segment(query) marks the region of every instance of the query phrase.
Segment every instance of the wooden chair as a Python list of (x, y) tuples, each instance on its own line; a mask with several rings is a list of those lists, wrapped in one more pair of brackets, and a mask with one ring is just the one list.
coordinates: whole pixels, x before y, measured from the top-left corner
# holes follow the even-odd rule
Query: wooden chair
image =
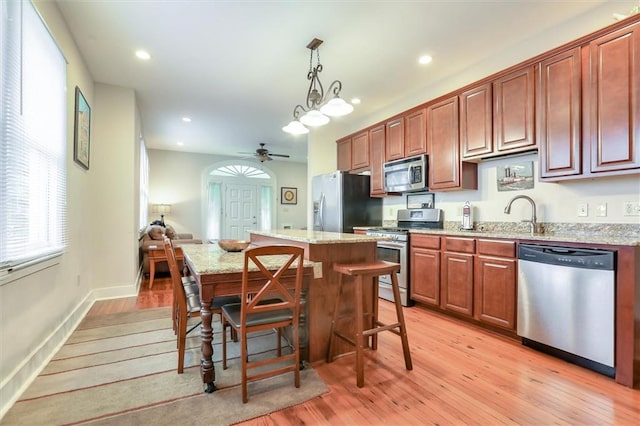
[[(199, 317), (201, 308), (198, 284), (192, 279), (184, 279), (180, 273), (174, 250), (170, 240), (166, 237), (164, 240), (164, 248), (166, 255), (173, 287), (174, 301), (174, 308), (173, 319), (175, 323), (175, 330), (177, 335), (178, 365), (177, 371), (179, 375), (183, 373), (186, 341), (186, 335), (200, 324), (195, 325), (187, 331), (188, 319), (192, 317)], [(237, 296), (226, 296), (224, 297), (215, 297), (211, 309), (212, 313), (221, 313), (221, 308), (224, 304), (235, 303), (239, 303), (241, 299)], [(232, 339), (237, 342), (237, 334), (232, 329)], [(223, 336), (226, 332), (226, 328), (223, 326)]]
[[(245, 404), (248, 400), (247, 393), (248, 382), (293, 371), (295, 388), (300, 388), (299, 320), (303, 273), (303, 248), (280, 245), (254, 247), (245, 251), (244, 265), (242, 281), (242, 303), (222, 306), (222, 325), (229, 324), (237, 331), (241, 339), (242, 399)], [(247, 337), (249, 333), (273, 328), (278, 330), (278, 353), (273, 358), (249, 361), (247, 346)], [(283, 355), (281, 349), (281, 329), (292, 326), (292, 343), (293, 353)], [(273, 274), (265, 265), (264, 256), (279, 255), (283, 258), (278, 270)], [(283, 275), (288, 271), (295, 271), (295, 287), (292, 292), (283, 285)], [(249, 264), (253, 264), (259, 268), (261, 288), (256, 290), (254, 278), (250, 278)], [(223, 368), (227, 369), (226, 337), (223, 333)], [(260, 367), (261, 371), (250, 374), (249, 371)]]

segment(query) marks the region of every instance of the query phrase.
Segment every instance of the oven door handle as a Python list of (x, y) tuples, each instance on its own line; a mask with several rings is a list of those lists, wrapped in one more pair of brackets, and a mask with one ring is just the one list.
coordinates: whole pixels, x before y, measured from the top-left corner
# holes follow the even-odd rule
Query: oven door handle
[(406, 247), (406, 243), (396, 243), (388, 241), (378, 241), (377, 245), (378, 247), (387, 248), (395, 248), (402, 249)]

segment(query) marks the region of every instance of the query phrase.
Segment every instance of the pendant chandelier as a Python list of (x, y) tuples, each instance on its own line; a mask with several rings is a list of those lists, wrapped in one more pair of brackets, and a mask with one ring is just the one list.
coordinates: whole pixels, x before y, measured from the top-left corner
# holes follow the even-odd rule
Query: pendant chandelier
[[(331, 99), (326, 100), (324, 88), (319, 78), (319, 74), (323, 68), (320, 62), (319, 51), (319, 47), (323, 42), (322, 40), (315, 38), (306, 46), (310, 51), (310, 63), (307, 78), (310, 82), (305, 106), (299, 104), (294, 107), (293, 114), (293, 120), (286, 126), (282, 128), (285, 132), (293, 134), (305, 134), (309, 132), (308, 127), (316, 127), (324, 125), (330, 121), (330, 117), (334, 117), (346, 115), (353, 111), (353, 106), (342, 99), (339, 95), (342, 89), (342, 83), (338, 80), (333, 81), (329, 87), (326, 93), (332, 95)], [(313, 58), (314, 50), (316, 53), (316, 66), (313, 65)]]

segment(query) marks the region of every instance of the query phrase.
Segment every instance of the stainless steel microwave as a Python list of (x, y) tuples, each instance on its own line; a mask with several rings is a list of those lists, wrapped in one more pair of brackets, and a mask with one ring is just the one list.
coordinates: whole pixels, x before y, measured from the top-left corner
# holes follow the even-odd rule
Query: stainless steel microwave
[(385, 192), (408, 192), (426, 190), (428, 189), (427, 175), (427, 156), (423, 154), (418, 156), (402, 159), (384, 163), (383, 167), (384, 183)]

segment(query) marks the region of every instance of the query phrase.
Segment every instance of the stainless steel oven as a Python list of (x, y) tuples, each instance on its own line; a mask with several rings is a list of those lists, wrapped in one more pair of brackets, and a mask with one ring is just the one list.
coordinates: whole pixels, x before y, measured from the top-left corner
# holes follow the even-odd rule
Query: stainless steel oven
[[(412, 306), (413, 302), (410, 298), (410, 291), (409, 231), (410, 229), (443, 228), (443, 218), (442, 211), (438, 209), (407, 209), (398, 211), (397, 220), (398, 227), (385, 227), (369, 229), (366, 234), (383, 237), (387, 239), (378, 241), (377, 246), (377, 259), (389, 261), (400, 264), (400, 270), (397, 274), (402, 306)], [(379, 297), (390, 301), (394, 301), (390, 275), (379, 276)]]

